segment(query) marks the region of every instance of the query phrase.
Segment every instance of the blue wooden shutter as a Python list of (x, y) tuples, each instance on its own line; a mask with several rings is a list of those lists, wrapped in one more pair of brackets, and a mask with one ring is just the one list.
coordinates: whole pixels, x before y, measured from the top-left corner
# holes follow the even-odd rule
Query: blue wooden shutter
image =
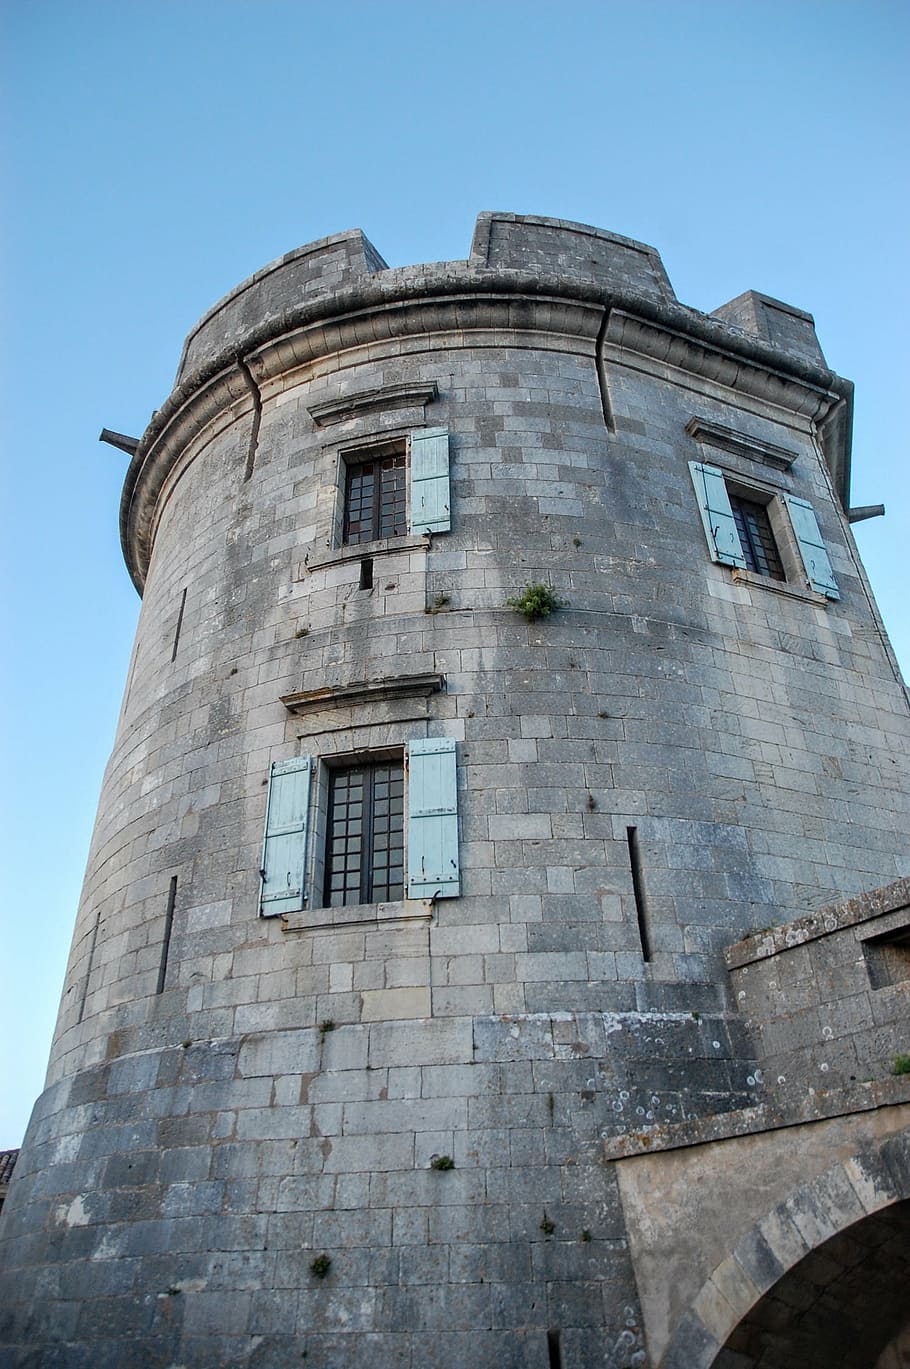
[(305, 863), (311, 768), (310, 757), (300, 757), (273, 763), (270, 772), (261, 871), (260, 916), (274, 916), (302, 909), (304, 905), (305, 883)]
[(732, 511), (722, 470), (699, 462), (689, 462), (689, 467), (710, 552), (714, 561), (745, 569), (746, 563)]
[(408, 898), (456, 897), (460, 894), (459, 876), (455, 741), (447, 738), (433, 738), (410, 742), (408, 748)]
[(809, 583), (812, 589), (832, 599), (839, 599), (840, 595), (812, 505), (805, 500), (788, 494), (786, 500), (792, 524)]
[(445, 428), (419, 430), (411, 434), (410, 455), (411, 505), (411, 532), (415, 534), (448, 531), (451, 527), (449, 470), (449, 435)]

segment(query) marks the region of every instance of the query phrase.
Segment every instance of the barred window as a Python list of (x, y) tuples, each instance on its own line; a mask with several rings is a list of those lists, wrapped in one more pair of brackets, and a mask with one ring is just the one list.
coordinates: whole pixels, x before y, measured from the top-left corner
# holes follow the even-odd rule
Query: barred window
[[(388, 749), (339, 766), (329, 759), (321, 765), (311, 756), (298, 756), (271, 763), (261, 866), (260, 915), (290, 917), (298, 928), (309, 911), (322, 907), (355, 909), (360, 905), (458, 897), (460, 893), (456, 745), (452, 738), (435, 736), (408, 740), (400, 751)], [(308, 834), (318, 838), (307, 857)], [(311, 815), (311, 792), (314, 773), (316, 778)], [(310, 885), (310, 869), (316, 882)]]
[[(813, 506), (805, 499), (794, 494), (760, 490), (741, 485), (737, 477), (728, 475), (723, 469), (698, 461), (689, 461), (689, 467), (709, 552), (714, 561), (757, 576), (787, 582), (789, 590), (799, 593), (802, 587), (833, 601), (839, 599), (840, 595), (832, 566)], [(776, 533), (782, 533), (783, 542), (778, 541)]]
[(407, 535), (406, 472), (406, 456), (403, 450), (386, 456), (347, 465), (344, 513), (344, 543), (354, 544)]
[(730, 493), (729, 500), (747, 570), (779, 580), (786, 579), (777, 546), (775, 542), (768, 513), (765, 506)]
[(330, 771), (324, 900), (326, 905), (336, 907), (397, 900), (404, 898), (404, 767), (401, 761), (359, 765)]

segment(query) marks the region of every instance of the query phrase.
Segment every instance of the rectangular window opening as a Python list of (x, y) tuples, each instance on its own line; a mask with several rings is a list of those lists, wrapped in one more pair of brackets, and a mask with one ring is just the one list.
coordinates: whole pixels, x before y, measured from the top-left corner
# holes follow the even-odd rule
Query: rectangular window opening
[(548, 1329), (547, 1334), (548, 1369), (562, 1369), (561, 1340), (559, 1329)]
[(729, 491), (730, 504), (747, 569), (754, 573), (782, 581), (786, 579), (772, 529), (767, 507)]
[(360, 563), (359, 589), (364, 590), (371, 590), (373, 587), (373, 558), (364, 558)]
[(651, 961), (651, 953), (643, 875), (643, 871), (636, 827), (627, 827), (627, 837), (635, 905), (643, 960), (647, 963)]
[(898, 985), (910, 981), (910, 925), (889, 933), (863, 941), (862, 948), (871, 987), (877, 989)]
[(400, 441), (362, 461), (354, 457), (346, 462), (343, 539), (345, 544), (352, 545), (388, 538), (401, 537), (407, 535), (407, 465), (405, 444)]
[(404, 766), (402, 760), (387, 760), (330, 770), (326, 842), (324, 906), (339, 907), (368, 903), (396, 901), (404, 898)]
[(714, 561), (756, 576), (787, 583), (789, 591), (800, 593), (800, 586), (833, 601), (841, 597), (814, 508), (807, 500), (789, 493), (776, 492), (741, 482), (720, 468), (690, 460), (689, 469), (709, 550)]

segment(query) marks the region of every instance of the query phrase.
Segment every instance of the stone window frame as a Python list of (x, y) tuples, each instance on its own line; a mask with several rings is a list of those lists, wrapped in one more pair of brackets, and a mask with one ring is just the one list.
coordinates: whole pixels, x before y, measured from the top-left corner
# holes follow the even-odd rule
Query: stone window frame
[(325, 479), (320, 483), (316, 514), (316, 530), (312, 546), (299, 565), (296, 578), (304, 578), (307, 572), (349, 562), (353, 562), (429, 547), (430, 534), (407, 532), (403, 535), (356, 543), (344, 543), (345, 495), (348, 465), (371, 459), (396, 445), (404, 444), (406, 455), (406, 484), (408, 507), (410, 499), (410, 436), (415, 427), (410, 425), (362, 433), (346, 439), (325, 444), (322, 449), (322, 464), (326, 471)]
[[(340, 448), (338, 452), (339, 465), (336, 486), (336, 504), (333, 542), (336, 547), (353, 551), (374, 546), (378, 541), (384, 544), (397, 544), (408, 535), (410, 492), (410, 442), (407, 436), (383, 438), (366, 443), (358, 443)], [(370, 462), (380, 463), (388, 458), (401, 458), (404, 477), (404, 502), (402, 531), (389, 534), (352, 540), (348, 536), (352, 471)], [(379, 520), (380, 478), (374, 497), (373, 523)]]
[(824, 597), (800, 583), (803, 573), (803, 565), (784, 499), (784, 492), (770, 483), (745, 477), (720, 465), (729, 498), (746, 501), (761, 506), (766, 514), (784, 578), (780, 579), (760, 571), (736, 567), (730, 567), (734, 581), (814, 601), (827, 602)]
[[(733, 583), (744, 584), (827, 608), (838, 595), (829, 596), (806, 583), (807, 570), (787, 505), (788, 497), (793, 499), (791, 473), (800, 453), (800, 449), (724, 425), (700, 415), (693, 415), (685, 425), (687, 433), (701, 449), (700, 464), (713, 468), (722, 477), (728, 494), (763, 506), (767, 512), (773, 538), (785, 577), (783, 581), (770, 575), (727, 564)], [(764, 479), (763, 469), (775, 472), (771, 479)], [(716, 564), (725, 563), (715, 556)]]
[[(280, 915), (284, 932), (304, 932), (333, 927), (395, 921), (426, 920), (432, 917), (435, 897), (408, 897), (408, 849), (411, 820), (409, 801), (410, 778), (407, 760), (408, 748), (416, 744), (427, 743), (440, 736), (435, 726), (430, 737), (426, 725), (391, 724), (378, 728), (371, 726), (334, 733), (323, 733), (309, 750), (311, 769), (305, 863), (305, 903), (303, 908)], [(330, 781), (331, 771), (353, 766), (401, 759), (405, 761), (404, 808), (404, 848), (405, 894), (401, 900), (326, 907), (324, 900)], [(457, 889), (444, 897), (461, 897), (461, 890)]]
[[(374, 898), (375, 876), (371, 856), (368, 852), (374, 832), (373, 813), (374, 790), (377, 772), (384, 767), (400, 766), (402, 787), (401, 820), (402, 892), (398, 898), (383, 900), (387, 902), (403, 902), (406, 883), (407, 800), (407, 776), (404, 747), (390, 749), (387, 754), (367, 753), (363, 756), (334, 758), (321, 767), (319, 773), (325, 778), (317, 802), (324, 834), (316, 854), (316, 863), (320, 866), (321, 882), (312, 886), (315, 893), (321, 892), (322, 908), (336, 910), (359, 907), (379, 901)], [(358, 877), (361, 894), (366, 889), (367, 897), (349, 903), (331, 904), (328, 886), (332, 857), (332, 802), (338, 777), (362, 770), (367, 777), (363, 807), (364, 826), (369, 816), (370, 834), (363, 830), (361, 834), (361, 857), (358, 867)]]
[(805, 568), (786, 502), (787, 491), (778, 484), (764, 479), (750, 470), (747, 474), (729, 464), (720, 462), (713, 453), (711, 464), (722, 476), (728, 495), (761, 505), (765, 508), (785, 578), (781, 579), (745, 568), (716, 563), (729, 571), (734, 583), (756, 588), (826, 608), (832, 600), (805, 584)]

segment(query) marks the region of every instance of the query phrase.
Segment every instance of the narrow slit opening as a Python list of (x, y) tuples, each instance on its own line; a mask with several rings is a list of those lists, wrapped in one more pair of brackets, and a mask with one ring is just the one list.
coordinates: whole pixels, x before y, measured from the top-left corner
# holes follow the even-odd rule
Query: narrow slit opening
[(604, 346), (606, 334), (609, 325), (610, 311), (606, 308), (595, 345), (595, 364), (604, 423), (608, 432), (615, 432), (615, 424), (609, 392), (604, 355)]
[(363, 558), (360, 563), (360, 571), (359, 588), (362, 590), (371, 590), (373, 587), (373, 558)]
[(156, 993), (160, 994), (164, 991), (167, 972), (177, 886), (177, 876), (171, 876), (165, 915), (165, 924), (162, 944)]
[(173, 663), (176, 658), (181, 633), (187, 595), (187, 587), (184, 587), (181, 598), (172, 649), (171, 662)]
[(548, 1365), (549, 1369), (562, 1369), (562, 1360), (559, 1329), (549, 1329), (547, 1333)]
[(101, 915), (99, 907), (91, 934), (86, 973), (83, 983), (77, 1022), (82, 1023), (84, 1016), (92, 970), (95, 950)]
[(647, 908), (644, 889), (643, 870), (636, 827), (627, 827), (627, 839), (637, 920), (642, 954), (645, 963), (651, 961), (651, 951), (648, 927)]
[(262, 402), (259, 389), (248, 366), (242, 359), (238, 359), (238, 366), (251, 392), (253, 404), (253, 413), (244, 474), (244, 482), (248, 482), (251, 478), (254, 470), (257, 452), (262, 414)]

